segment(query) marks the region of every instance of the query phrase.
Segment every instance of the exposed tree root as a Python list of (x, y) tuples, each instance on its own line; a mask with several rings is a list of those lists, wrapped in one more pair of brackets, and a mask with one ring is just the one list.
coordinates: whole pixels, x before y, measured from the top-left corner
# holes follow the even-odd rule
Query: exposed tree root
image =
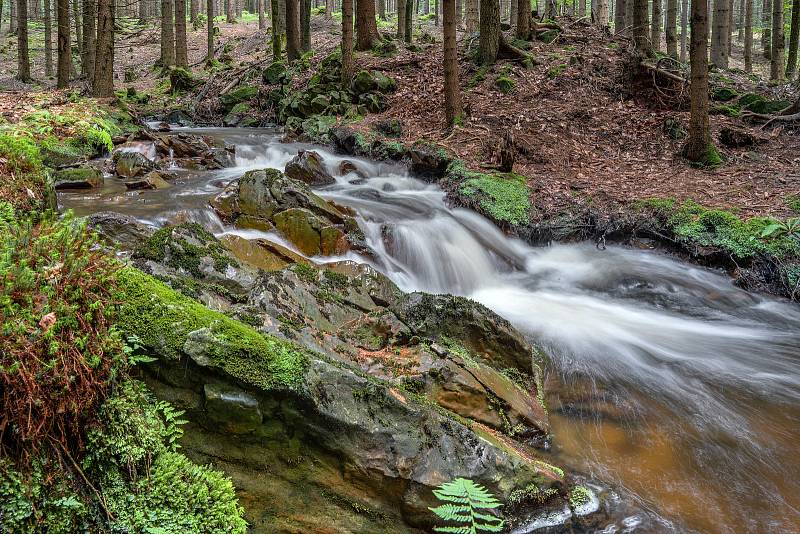
[(783, 123), (800, 122), (800, 97), (793, 104), (782, 110), (774, 114), (765, 114), (749, 112), (745, 112), (741, 114), (742, 119), (748, 119), (755, 122), (762, 121), (766, 121), (761, 127), (761, 129), (765, 129), (773, 123)]

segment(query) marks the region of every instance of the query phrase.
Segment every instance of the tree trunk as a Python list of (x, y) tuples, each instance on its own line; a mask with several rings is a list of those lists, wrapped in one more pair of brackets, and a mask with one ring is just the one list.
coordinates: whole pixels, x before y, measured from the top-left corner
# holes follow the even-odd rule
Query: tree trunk
[[(355, 15), (356, 19), (356, 35), (355, 50), (367, 50), (371, 49), (375, 42), (379, 40), (379, 35), (377, 29), (374, 0), (361, 0), (357, 2)], [(407, 4), (407, 8), (413, 8), (413, 2), (408, 0)]]
[(258, 20), (260, 30), (264, 30), (266, 27), (266, 22), (264, 10), (264, 4), (265, 0), (256, 0), (257, 4)]
[(657, 52), (660, 49), (661, 37), (662, 11), (662, 0), (652, 0), (651, 34), (650, 38), (652, 49)]
[(179, 67), (188, 68), (188, 56), (186, 26), (186, 0), (175, 0), (175, 64)]
[(665, 32), (666, 46), (667, 54), (674, 59), (678, 60), (677, 39), (677, 20), (678, 0), (667, 0)]
[(28, 29), (27, 0), (13, 0), (17, 2), (17, 33), (18, 49), (17, 53), (18, 59), (18, 79), (25, 83), (31, 82), (29, 51), (28, 50)]
[(381, 20), (385, 21), (386, 19), (386, 0), (378, 0), (377, 4), (378, 12), (378, 16)]
[(174, 8), (173, 5), (173, 0), (161, 0), (161, 35), (160, 48), (161, 52), (160, 59), (160, 65), (165, 68), (175, 65), (175, 41), (173, 15)]
[(745, 0), (744, 5), (745, 12), (744, 17), (744, 56), (745, 70), (748, 74), (752, 72), (752, 60), (753, 38), (752, 18), (753, 12), (753, 0)]
[(81, 11), (78, 7), (78, 0), (73, 0), (72, 5), (73, 19), (75, 27), (75, 34), (76, 38), (75, 43), (77, 50), (81, 58), (83, 57), (83, 43), (82, 30), (80, 16)]
[(648, 14), (648, 0), (633, 0), (633, 37), (634, 43), (637, 53), (643, 56), (648, 57), (652, 55), (652, 50), (650, 38)]
[(771, 52), (772, 42), (771, 30), (772, 4), (772, 0), (764, 0), (762, 12), (762, 34), (761, 38), (763, 55), (763, 58), (770, 59), (772, 54)]
[(72, 69), (70, 38), (69, 0), (57, 0), (57, 32), (58, 46), (57, 69), (57, 88), (65, 88), (69, 85), (70, 73)]
[(479, 21), (479, 0), (465, 0), (465, 29), (466, 33), (473, 33), (478, 29)]
[(578, 2), (578, 16), (583, 18), (586, 14), (586, 0), (577, 0)]
[(479, 55), (480, 63), (484, 65), (490, 65), (496, 62), (499, 49), (500, 33), (500, 17), (498, 0), (480, 0), (480, 20)]
[(327, 19), (331, 19), (332, 17), (332, 5), (334, 1), (335, 0), (325, 0), (325, 18)]
[(625, 21), (626, 3), (632, 0), (616, 0), (615, 5), (614, 30), (615, 33), (618, 34), (624, 31), (626, 27)]
[(16, 8), (17, 4), (16, 0), (9, 0), (10, 8), (10, 15), (9, 34), (16, 34), (17, 26)]
[[(446, 121), (448, 125), (452, 125), (460, 116), (462, 112), (462, 107), (459, 83), (459, 75), (456, 40), (456, 19), (455, 0), (443, 0), (443, 42), (444, 64), (444, 97)], [(519, 0), (519, 4), (524, 4), (528, 0)]]
[(517, 0), (516, 27), (517, 29), (516, 34), (520, 39), (527, 40), (531, 40), (531, 8), (530, 10), (529, 0)]
[[(190, 21), (196, 31), (197, 28), (198, 17), (199, 11), (199, 0), (190, 0)], [(143, 0), (138, 0), (141, 1)]]
[(509, 21), (512, 28), (514, 28), (517, 26), (517, 22), (519, 9), (519, 0), (511, 0), (510, 5), (510, 19)]
[(783, 79), (784, 75), (784, 49), (785, 45), (784, 40), (784, 7), (783, 0), (773, 0), (772, 13), (772, 51), (770, 67), (770, 79), (774, 81), (779, 81)]
[(727, 53), (728, 59), (732, 52), (733, 33), (734, 27), (734, 0), (728, 0), (728, 19), (726, 41), (727, 49)]
[(97, 30), (95, 67), (93, 77), (93, 96), (98, 97), (113, 97), (114, 36), (114, 9), (113, 0), (97, 0)]
[(634, 6), (635, 0), (626, 0), (625, 5), (625, 28), (628, 30), (632, 29), (633, 25), (633, 16)]
[(210, 64), (214, 58), (214, 25), (213, 20), (215, 15), (214, 0), (206, 0), (207, 30), (207, 47), (206, 62)]
[(709, 152), (714, 149), (710, 138), (709, 117), (708, 51), (707, 49), (708, 33), (708, 0), (691, 0), (691, 43), (690, 56), (691, 70), (689, 135), (684, 150), (684, 154), (690, 161), (700, 163), (708, 163)]
[[(406, 0), (405, 6), (406, 8), (406, 13), (404, 21), (405, 22), (404, 39), (406, 43), (411, 43), (413, 36), (413, 27), (414, 5), (414, 0)], [(365, 0), (367, 4), (372, 0)]]
[(286, 47), (287, 61), (291, 63), (299, 58), (301, 54), (301, 50), (299, 22), (299, 8), (300, 0), (286, 0), (285, 15), (286, 43)]
[(300, 0), (300, 16), (301, 38), (301, 48), (303, 52), (308, 52), (311, 48), (311, 31), (310, 27), (311, 5), (311, 0)]
[(687, 55), (688, 26), (689, 10), (689, 0), (682, 0), (681, 5), (681, 20), (680, 49), (680, 61), (685, 63)]
[(342, 43), (341, 47), (342, 51), (342, 83), (345, 88), (349, 87), (354, 74), (354, 46), (353, 29), (354, 25), (353, 16), (353, 0), (342, 0)]
[(727, 41), (729, 33), (728, 25), (729, 23), (729, 12), (730, 4), (729, 0), (714, 0), (714, 11), (711, 44), (711, 62), (719, 68), (724, 69), (728, 69), (728, 45)]
[(596, 0), (593, 4), (593, 9), (595, 16), (595, 21), (596, 25), (602, 28), (607, 27), (609, 22), (609, 7), (608, 0)]
[(786, 69), (786, 79), (794, 79), (797, 72), (798, 43), (800, 39), (800, 0), (794, 0), (792, 4), (792, 10), (790, 32), (788, 56), (788, 61)]
[[(45, 40), (44, 44), (45, 52), (45, 73), (48, 78), (53, 76), (53, 60), (52, 37), (52, 17), (51, 0), (44, 0), (44, 28)], [(2, 18), (0, 15), (0, 21)]]
[(406, 1), (414, 1), (412, 0), (397, 0), (397, 17), (398, 21), (397, 26), (397, 40), (405, 40), (405, 33), (406, 5)]

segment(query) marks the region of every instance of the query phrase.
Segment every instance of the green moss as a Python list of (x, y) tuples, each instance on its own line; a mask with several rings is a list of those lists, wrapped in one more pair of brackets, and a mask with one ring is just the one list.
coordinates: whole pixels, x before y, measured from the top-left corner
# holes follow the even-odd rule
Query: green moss
[(164, 358), (177, 359), (182, 353), (189, 334), (201, 329), (207, 329), (214, 340), (203, 348), (210, 364), (218, 367), (243, 382), (265, 389), (300, 389), (308, 361), (308, 353), (303, 349), (290, 343), (259, 332), (218, 312), (212, 311), (195, 301), (181, 295), (154, 278), (133, 268), (124, 268), (118, 276), (122, 292), (120, 299), (123, 304), (120, 309), (118, 325), (125, 334), (137, 336), (143, 345), (152, 349)]
[(496, 220), (508, 223), (512, 225), (525, 225), (529, 220), (530, 204), (529, 191), (524, 177), (513, 173), (495, 174), (484, 174), (468, 170), (459, 159), (449, 164), (447, 173), (450, 178), (460, 182), (459, 192), (465, 196), (475, 198), (481, 209), (489, 216)]
[(800, 194), (796, 195), (790, 195), (785, 198), (785, 202), (788, 207), (793, 211), (800, 213)]
[(501, 93), (506, 94), (510, 93), (514, 89), (516, 84), (514, 80), (504, 75), (500, 75), (495, 80), (495, 86)]
[(735, 105), (727, 104), (719, 104), (711, 107), (709, 113), (713, 115), (725, 115), (731, 117), (738, 117), (741, 115), (741, 111), (739, 107)]
[(558, 490), (555, 488), (540, 488), (540, 485), (547, 483), (545, 479), (537, 480), (538, 483), (532, 483), (523, 488), (514, 490), (509, 496), (508, 503), (514, 505), (530, 502), (536, 505), (541, 505), (554, 496), (558, 495)]
[[(229, 256), (224, 248), (214, 236), (197, 223), (187, 223), (174, 227), (164, 227), (153, 234), (144, 245), (134, 252), (134, 257), (160, 262), (164, 262), (170, 267), (184, 271), (195, 277), (202, 278), (203, 274), (200, 269), (202, 258), (211, 256), (216, 271), (224, 272), (229, 265), (238, 267), (238, 263)], [(183, 232), (199, 240), (200, 245), (191, 244), (185, 237), (180, 237)]]
[(738, 96), (738, 92), (734, 89), (729, 87), (722, 87), (713, 90), (712, 95), (712, 100), (726, 102), (731, 100)]
[(300, 278), (304, 281), (308, 283), (313, 283), (317, 281), (318, 275), (318, 271), (313, 267), (307, 264), (303, 263), (298, 263), (291, 267), (292, 271)]
[(485, 80), (487, 73), (491, 67), (489, 66), (481, 66), (470, 79), (467, 84), (467, 88), (474, 88)]
[(572, 488), (569, 495), (569, 504), (573, 509), (587, 504), (591, 501), (592, 492), (588, 488), (579, 485)]
[(560, 64), (549, 68), (546, 73), (546, 76), (551, 79), (554, 79), (562, 74), (566, 69), (568, 65), (566, 64)]
[(695, 161), (690, 161), (690, 164), (695, 167), (711, 169), (716, 168), (724, 162), (723, 156), (714, 145), (713, 143), (709, 143), (706, 148), (705, 152), (699, 160)]

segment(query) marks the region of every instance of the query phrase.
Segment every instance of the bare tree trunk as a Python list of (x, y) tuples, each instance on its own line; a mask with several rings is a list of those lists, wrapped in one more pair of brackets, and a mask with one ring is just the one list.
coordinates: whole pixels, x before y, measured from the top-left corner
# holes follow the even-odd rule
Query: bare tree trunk
[(301, 50), (304, 52), (308, 52), (311, 48), (311, 33), (310, 24), (311, 4), (311, 0), (300, 0), (300, 16), (301, 38)]
[(468, 33), (473, 33), (478, 29), (479, 21), (479, 0), (465, 0), (465, 31)]
[(681, 24), (680, 45), (680, 61), (685, 63), (687, 55), (688, 24), (689, 12), (689, 0), (682, 0), (681, 5)]
[(96, 33), (97, 12), (96, 0), (83, 0), (83, 51), (81, 68), (82, 74), (87, 80), (93, 81), (96, 57)]
[(762, 12), (762, 33), (761, 40), (762, 42), (763, 58), (770, 59), (772, 55), (772, 39), (771, 32), (772, 0), (764, 0)]
[(378, 0), (377, 4), (378, 12), (378, 16), (381, 20), (385, 21), (386, 19), (386, 0)]
[(660, 48), (661, 38), (662, 10), (662, 0), (652, 0), (652, 9), (651, 32), (651, 37), (650, 37), (652, 49), (657, 52)]
[(332, 5), (334, 0), (325, 0), (325, 18), (327, 19), (331, 19), (332, 17)]
[(618, 34), (624, 31), (626, 27), (625, 20), (626, 6), (626, 2), (631, 0), (616, 0), (615, 7), (614, 28), (614, 32)]
[(193, 27), (193, 29), (197, 30), (197, 25), (199, 10), (199, 0), (190, 0), (190, 21)]
[(779, 81), (783, 79), (784, 75), (784, 49), (785, 45), (784, 40), (784, 7), (783, 0), (773, 0), (772, 13), (772, 53), (770, 67), (770, 79), (774, 81)]
[(578, 16), (583, 18), (586, 14), (586, 0), (578, 0)]
[[(459, 74), (456, 41), (456, 19), (455, 0), (443, 0), (443, 42), (444, 64), (444, 95), (446, 120), (448, 125), (452, 125), (462, 114), (462, 107), (459, 83)], [(524, 5), (528, 0), (519, 0), (519, 4)]]
[[(595, 22), (597, 26), (603, 27), (607, 27), (609, 22), (609, 9), (608, 0), (597, 0), (593, 2), (593, 8), (595, 15)], [(660, 0), (653, 0), (658, 1)]]
[(745, 12), (744, 19), (744, 56), (745, 70), (748, 74), (752, 72), (753, 30), (752, 26), (753, 4), (753, 0), (745, 0), (744, 5)]
[(790, 32), (788, 56), (788, 61), (786, 69), (786, 78), (791, 80), (795, 78), (797, 71), (798, 46), (800, 38), (800, 0), (794, 0), (792, 4), (792, 10)]
[(160, 66), (165, 68), (175, 65), (175, 49), (174, 30), (173, 13), (174, 9), (173, 4), (173, 0), (161, 0), (161, 22), (160, 45)]
[(529, 0), (518, 0), (516, 8), (517, 8), (516, 19), (516, 34), (518, 38), (526, 40), (531, 40), (531, 12), (529, 2)]
[(286, 0), (285, 18), (286, 36), (286, 45), (287, 61), (291, 63), (299, 58), (301, 54), (300, 50), (299, 19), (299, 6), (300, 0)]
[(52, 35), (52, 17), (51, 0), (44, 0), (44, 27), (45, 41), (44, 45), (45, 49), (45, 73), (47, 77), (53, 77), (53, 58)]
[(264, 2), (267, 0), (257, 0), (258, 22), (260, 31), (266, 29), (266, 24), (264, 6)]
[(719, 68), (724, 69), (728, 68), (728, 41), (729, 30), (728, 26), (729, 22), (729, 18), (730, 0), (714, 0), (714, 12), (711, 42), (711, 62)]
[(625, 7), (625, 29), (633, 29), (633, 18), (634, 6), (635, 0), (626, 0)]
[(72, 68), (70, 37), (69, 0), (57, 0), (57, 21), (58, 47), (57, 70), (57, 88), (66, 88), (69, 84), (70, 75)]
[(226, 18), (226, 23), (232, 23), (236, 22), (235, 11), (235, 0), (225, 0)]
[(406, 23), (405, 25), (406, 13), (406, 1), (414, 1), (412, 0), (397, 0), (397, 36), (398, 40), (405, 40), (405, 31)]
[(206, 62), (210, 64), (214, 58), (214, 24), (213, 20), (215, 15), (214, 0), (206, 0), (207, 30), (207, 47)]
[(354, 25), (353, 16), (353, 0), (342, 0), (342, 43), (341, 47), (342, 51), (342, 82), (345, 87), (349, 87), (354, 74), (354, 44), (353, 29)]
[(709, 152), (714, 150), (710, 136), (709, 117), (708, 52), (707, 46), (708, 38), (708, 0), (691, 0), (691, 45), (690, 56), (691, 70), (690, 103), (691, 109), (689, 127), (689, 135), (684, 150), (684, 154), (690, 161), (698, 163), (708, 163)]
[(97, 33), (95, 66), (93, 78), (93, 96), (98, 97), (113, 97), (114, 39), (114, 5), (113, 0), (97, 0)]
[[(355, 50), (367, 50), (371, 49), (375, 42), (379, 40), (375, 14), (375, 5), (373, 0), (361, 0), (357, 2), (355, 15), (356, 19), (356, 35)], [(413, 3), (409, 4), (407, 3), (408, 7), (412, 7)]]
[(179, 67), (188, 68), (188, 57), (186, 25), (186, 0), (175, 0), (175, 64)]
[(15, 0), (17, 3), (17, 42), (18, 49), (17, 53), (18, 59), (18, 79), (25, 83), (31, 82), (29, 51), (28, 50), (28, 27), (27, 0)]
[(10, 8), (10, 17), (9, 34), (16, 34), (17, 26), (17, 20), (16, 9), (17, 4), (16, 0), (9, 0)]
[(78, 7), (78, 0), (73, 0), (72, 5), (73, 19), (75, 27), (75, 34), (76, 38), (75, 43), (77, 50), (81, 58), (83, 57), (83, 47), (82, 49), (83, 42), (80, 15), (81, 10)]
[(480, 24), (479, 55), (480, 63), (484, 65), (490, 65), (496, 62), (499, 49), (500, 34), (500, 17), (498, 0), (480, 0)]
[(727, 53), (728, 59), (732, 52), (733, 33), (734, 25), (734, 0), (728, 0), (728, 19), (726, 41), (727, 49)]
[[(413, 27), (414, 5), (414, 0), (406, 0), (405, 6), (406, 8), (405, 22), (404, 39), (406, 43), (411, 43), (413, 36)], [(372, 0), (366, 0), (367, 4)]]
[(667, 54), (674, 59), (678, 59), (677, 38), (677, 20), (678, 0), (667, 0), (666, 20), (665, 33)]
[(638, 54), (648, 57), (652, 55), (652, 50), (650, 38), (648, 14), (648, 0), (634, 0), (633, 13), (633, 38), (635, 47)]
[(519, 4), (518, 0), (510, 0), (510, 19), (509, 21), (512, 28), (515, 28), (517, 25), (517, 21), (519, 8)]

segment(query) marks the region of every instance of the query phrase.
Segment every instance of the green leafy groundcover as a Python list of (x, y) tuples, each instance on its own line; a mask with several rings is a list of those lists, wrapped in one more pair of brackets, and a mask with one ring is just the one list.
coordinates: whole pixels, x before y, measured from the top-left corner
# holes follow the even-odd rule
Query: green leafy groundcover
[(449, 165), (447, 172), (448, 176), (459, 183), (459, 192), (468, 197), (475, 198), (482, 211), (495, 220), (518, 226), (528, 223), (531, 207), (528, 188), (524, 177), (513, 173), (484, 174), (467, 169), (462, 161), (456, 160)]

